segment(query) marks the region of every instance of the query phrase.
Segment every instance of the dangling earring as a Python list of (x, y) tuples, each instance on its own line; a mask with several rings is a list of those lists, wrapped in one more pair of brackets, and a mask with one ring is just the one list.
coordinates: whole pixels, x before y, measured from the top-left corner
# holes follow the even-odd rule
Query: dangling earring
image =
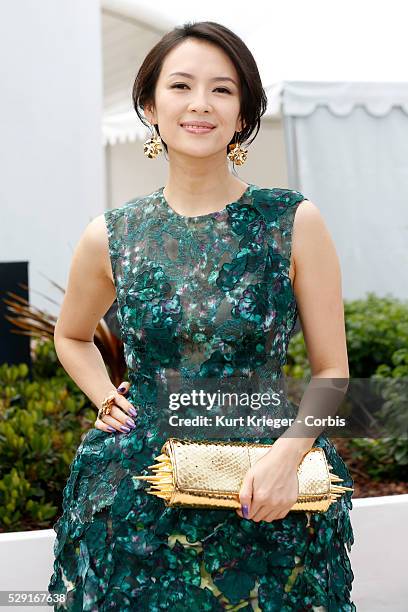
[(163, 149), (161, 144), (162, 142), (160, 137), (157, 133), (157, 136), (154, 136), (155, 127), (153, 126), (153, 136), (144, 142), (144, 153), (148, 158), (153, 159), (157, 157), (159, 153), (161, 153)]
[(244, 148), (236, 141), (234, 144), (230, 144), (229, 147), (230, 150), (227, 155), (228, 159), (233, 162), (237, 165), (243, 165), (247, 158), (248, 149)]

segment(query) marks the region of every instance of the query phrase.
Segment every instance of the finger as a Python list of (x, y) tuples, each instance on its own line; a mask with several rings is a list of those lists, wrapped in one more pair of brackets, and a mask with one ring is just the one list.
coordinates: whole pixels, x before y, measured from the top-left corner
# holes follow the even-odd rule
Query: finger
[(117, 428), (124, 426), (132, 428), (136, 428), (136, 424), (133, 418), (127, 414), (122, 410), (116, 406), (113, 406), (109, 415), (102, 415), (101, 419), (105, 422)]
[(276, 513), (276, 511), (273, 511), (269, 512), (264, 520), (268, 522), (271, 522), (277, 518)]
[(269, 522), (272, 520), (277, 520), (285, 517), (287, 512), (282, 506), (278, 506), (275, 508), (271, 509), (269, 505), (269, 509), (267, 511), (267, 515), (265, 519), (262, 520), (266, 520)]
[(132, 416), (136, 416), (137, 413), (131, 403), (119, 394), (121, 393), (113, 391), (115, 402), (112, 406), (109, 414), (101, 414), (97, 419), (95, 423), (95, 428), (114, 433), (110, 430), (116, 431), (120, 431), (124, 433), (128, 433), (137, 426)]
[(257, 494), (254, 494), (252, 500), (250, 508), (250, 513), (249, 518), (253, 520), (256, 518), (259, 520), (260, 512), (263, 512), (265, 508), (265, 500), (263, 499), (258, 499), (256, 495)]
[(113, 428), (116, 432), (127, 433), (128, 433), (134, 429), (131, 425), (125, 422), (115, 419), (109, 415), (103, 415), (102, 418), (102, 423)]
[(118, 386), (117, 390), (118, 392), (123, 394), (124, 396), (129, 390), (130, 386), (130, 382), (126, 381), (124, 381)]
[(117, 430), (115, 428), (108, 424), (103, 422), (101, 419), (97, 418), (94, 424), (95, 428), (105, 432), (108, 433), (115, 433)]
[(249, 471), (245, 474), (239, 493), (239, 499), (241, 506), (241, 515), (245, 518), (251, 518), (252, 507), (253, 485), (253, 474)]
[(115, 404), (125, 412), (132, 417), (136, 417), (137, 415), (137, 411), (135, 407), (124, 397), (118, 393), (115, 399)]
[(268, 506), (262, 505), (260, 506), (259, 506), (255, 513), (253, 513), (252, 517), (251, 517), (253, 521), (258, 522), (262, 520), (265, 520), (265, 518), (271, 510), (267, 507)]
[(247, 516), (246, 514), (244, 515), (243, 511), (240, 509), (236, 509), (236, 512), (239, 517), (243, 519), (249, 520), (251, 518), (250, 513), (250, 507), (249, 507)]

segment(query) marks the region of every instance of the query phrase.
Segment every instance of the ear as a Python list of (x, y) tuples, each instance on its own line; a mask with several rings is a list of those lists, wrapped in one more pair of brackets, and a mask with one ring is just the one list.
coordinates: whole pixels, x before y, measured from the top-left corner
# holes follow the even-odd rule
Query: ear
[(237, 120), (236, 132), (240, 132), (243, 131), (246, 126), (246, 124), (239, 116), (238, 122)]
[(157, 124), (157, 120), (155, 110), (154, 112), (154, 107), (150, 104), (146, 104), (143, 110), (144, 114), (147, 119), (152, 125)]

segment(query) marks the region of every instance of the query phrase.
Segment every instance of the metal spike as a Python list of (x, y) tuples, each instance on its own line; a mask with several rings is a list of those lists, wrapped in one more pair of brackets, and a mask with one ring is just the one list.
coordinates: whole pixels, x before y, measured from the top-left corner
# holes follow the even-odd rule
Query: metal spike
[(172, 480), (165, 480), (167, 481), (162, 480), (160, 481), (152, 482), (151, 484), (155, 486), (165, 486), (167, 487), (172, 486)]
[(150, 493), (156, 495), (161, 495), (169, 497), (170, 496), (170, 492), (165, 491), (157, 490), (151, 488), (147, 490)]
[(161, 462), (162, 461), (169, 460), (169, 458), (165, 453), (164, 455), (163, 453), (153, 459), (156, 460), (157, 460)]
[[(160, 473), (172, 473), (173, 471), (174, 470), (170, 467), (165, 467), (161, 466), (156, 469), (155, 468), (151, 468), (154, 472), (155, 473), (159, 472)], [(151, 467), (150, 465), (149, 467)]]
[(163, 480), (159, 478), (156, 478), (152, 477), (148, 480), (149, 484), (159, 484), (159, 485), (163, 483)]
[(149, 484), (154, 484), (160, 482), (160, 480), (156, 480), (150, 476), (148, 476), (150, 477), (146, 479)]
[(157, 476), (163, 475), (166, 476), (172, 473), (167, 470), (168, 471), (163, 471), (163, 468), (158, 469), (160, 470), (152, 470), (152, 475)]

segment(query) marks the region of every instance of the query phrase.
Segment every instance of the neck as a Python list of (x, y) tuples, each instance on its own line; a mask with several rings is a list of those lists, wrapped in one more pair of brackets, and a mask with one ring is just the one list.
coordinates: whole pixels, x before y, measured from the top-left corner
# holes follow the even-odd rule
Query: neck
[(247, 183), (233, 176), (224, 162), (217, 167), (203, 166), (202, 160), (197, 160), (201, 164), (192, 164), (171, 164), (167, 181), (163, 193), (164, 197), (179, 214), (191, 216), (204, 214), (222, 209), (225, 205), (238, 199), (246, 189)]

